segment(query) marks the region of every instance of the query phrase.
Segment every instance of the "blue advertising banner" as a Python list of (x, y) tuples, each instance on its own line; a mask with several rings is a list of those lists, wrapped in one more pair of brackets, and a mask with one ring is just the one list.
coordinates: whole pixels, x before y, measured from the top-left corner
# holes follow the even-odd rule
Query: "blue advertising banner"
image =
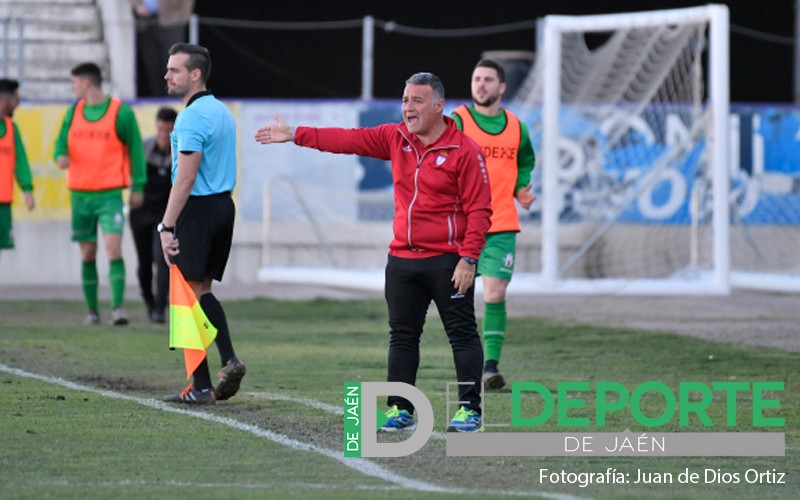
[[(562, 140), (559, 145), (562, 162), (559, 178), (561, 222), (577, 222), (615, 217), (622, 222), (679, 225), (691, 224), (692, 199), (697, 201), (700, 222), (705, 222), (710, 216), (710, 180), (705, 159), (705, 144), (688, 125), (698, 119), (687, 110), (677, 106), (666, 110), (645, 109), (634, 119), (612, 111), (598, 124), (586, 119), (586, 111), (564, 107), (561, 111)], [(800, 225), (800, 109), (795, 107), (731, 105), (729, 166), (733, 224), (755, 225)], [(324, 155), (311, 151), (279, 146), (266, 150), (250, 141), (243, 141), (243, 176), (240, 195), (245, 202), (242, 213), (246, 218), (260, 219), (263, 186), (276, 176), (295, 178), (306, 190), (310, 184), (365, 193), (384, 193), (393, 187), (389, 162), (369, 158)], [(367, 127), (385, 123), (399, 123), (402, 119), (400, 103), (393, 101), (373, 101), (368, 103), (338, 102), (271, 102), (242, 104), (241, 118), (244, 130), (253, 130), (269, 121), (276, 110), (300, 123), (316, 126)], [(392, 205), (365, 198), (355, 203), (351, 209), (354, 220), (391, 219)], [(539, 113), (535, 110), (523, 118), (529, 126), (535, 151), (542, 150)], [(520, 215), (529, 221), (536, 221), (542, 216), (535, 202), (531, 210)], [(534, 192), (541, 197), (541, 178), (537, 168), (533, 175)], [(444, 112), (449, 113), (459, 102), (454, 102)]]
[[(710, 216), (710, 176), (705, 159), (705, 141), (692, 137), (693, 131), (685, 124), (693, 122), (683, 109), (671, 109), (666, 111), (646, 110), (625, 124), (623, 133), (613, 117), (597, 125), (585, 119), (586, 112), (564, 106), (561, 111), (561, 130), (559, 187), (562, 198), (561, 222), (576, 222), (614, 217), (623, 222), (667, 224), (690, 224), (692, 199), (698, 200), (700, 221)], [(790, 225), (800, 223), (800, 111), (792, 107), (758, 107), (733, 105), (730, 120), (730, 145), (729, 168), (733, 223), (755, 225)], [(536, 112), (528, 118), (535, 150), (540, 150), (541, 133), (536, 124)]]

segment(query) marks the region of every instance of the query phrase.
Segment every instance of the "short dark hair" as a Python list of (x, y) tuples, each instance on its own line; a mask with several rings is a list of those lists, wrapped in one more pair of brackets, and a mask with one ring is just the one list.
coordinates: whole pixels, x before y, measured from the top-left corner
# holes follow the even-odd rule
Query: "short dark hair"
[(167, 107), (162, 107), (157, 111), (156, 118), (158, 120), (173, 123), (177, 120), (177, 113), (174, 109)]
[(102, 84), (102, 73), (100, 68), (97, 64), (90, 62), (86, 62), (76, 65), (71, 71), (71, 75), (75, 76), (88, 78), (93, 85), (100, 88)]
[(186, 66), (189, 71), (196, 69), (200, 69), (202, 82), (206, 83), (210, 75), (211, 69), (211, 60), (209, 52), (205, 47), (195, 44), (181, 42), (171, 46), (168, 53), (171, 56), (179, 53), (183, 53), (189, 56), (186, 62)]
[(406, 85), (429, 85), (432, 89), (435, 96), (439, 99), (444, 99), (445, 95), (444, 87), (440, 79), (434, 74), (427, 72), (420, 72), (414, 74), (405, 81)]
[(496, 70), (500, 83), (506, 83), (506, 77), (504, 68), (497, 62), (491, 59), (481, 59), (475, 66), (475, 68), (482, 67), (491, 68)]
[(14, 79), (8, 79), (2, 78), (4, 79), (0, 79), (0, 94), (12, 94), (19, 89), (19, 82)]

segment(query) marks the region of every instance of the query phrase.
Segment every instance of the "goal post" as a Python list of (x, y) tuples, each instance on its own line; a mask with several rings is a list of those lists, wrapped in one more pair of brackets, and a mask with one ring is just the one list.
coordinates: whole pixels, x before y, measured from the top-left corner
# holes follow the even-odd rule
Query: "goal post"
[[(671, 294), (702, 293), (729, 293), (728, 122), (729, 108), (728, 11), (726, 6), (711, 5), (703, 7), (634, 13), (585, 16), (546, 16), (542, 24), (543, 32), (533, 88), (521, 106), (535, 109), (541, 98), (541, 137), (539, 148), (542, 205), (541, 279), (545, 287), (562, 291)], [(672, 268), (620, 271), (617, 276), (596, 269), (593, 277), (570, 278), (571, 270), (603, 239), (653, 239), (658, 232), (670, 235), (671, 244), (683, 241), (687, 247), (676, 254), (642, 245), (642, 251), (662, 252)], [(671, 178), (676, 180), (668, 190), (687, 183), (685, 200), (700, 197), (693, 209), (686, 200), (685, 217), (671, 217), (649, 206), (649, 216), (637, 204), (654, 203), (643, 198)], [(563, 234), (580, 226), (586, 229), (587, 236), (573, 253), (560, 244)], [(605, 186), (606, 199), (596, 202), (595, 212), (588, 201), (580, 208), (576, 197), (602, 196)], [(706, 262), (692, 261), (699, 253), (707, 254)], [(712, 188), (707, 192), (698, 192), (705, 181)], [(698, 253), (698, 246), (711, 244), (707, 251)], [(587, 37), (599, 39), (589, 48)], [(706, 232), (701, 242), (698, 237), (699, 231)]]
[[(532, 180), (537, 199), (530, 211), (520, 210), (521, 233), (517, 237), (514, 278), (509, 286), (510, 293), (695, 294), (724, 294), (730, 292), (730, 232), (729, 91), (729, 22), (727, 6), (713, 5), (683, 9), (584, 16), (547, 16), (538, 23), (537, 61), (515, 96), (504, 104), (528, 125), (538, 161)], [(270, 157), (260, 157), (266, 172), (280, 171), (291, 178), (282, 179), (276, 174), (264, 186), (262, 281), (376, 289), (381, 287), (394, 207), (388, 165), (366, 165), (371, 159), (276, 148)], [(329, 117), (352, 116), (351, 126), (374, 126), (371, 108), (331, 103)], [(366, 179), (385, 179), (368, 188)], [(303, 165), (297, 173), (285, 165)]]

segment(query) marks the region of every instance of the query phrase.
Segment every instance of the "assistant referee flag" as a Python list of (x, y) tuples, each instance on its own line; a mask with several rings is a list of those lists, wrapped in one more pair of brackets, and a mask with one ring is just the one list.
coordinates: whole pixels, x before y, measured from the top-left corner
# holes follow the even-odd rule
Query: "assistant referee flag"
[(214, 341), (218, 331), (211, 323), (203, 311), (193, 291), (189, 286), (175, 263), (170, 265), (170, 348), (184, 348), (184, 354), (187, 379), (191, 377), (193, 373), (206, 356), (206, 350)]

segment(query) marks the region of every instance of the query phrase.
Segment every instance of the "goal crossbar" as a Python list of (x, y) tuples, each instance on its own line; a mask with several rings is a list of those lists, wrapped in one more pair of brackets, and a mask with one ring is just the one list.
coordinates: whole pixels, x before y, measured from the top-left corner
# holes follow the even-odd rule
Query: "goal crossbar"
[[(542, 140), (540, 157), (542, 161), (542, 239), (541, 266), (543, 279), (551, 284), (564, 281), (559, 268), (559, 212), (558, 195), (561, 99), (561, 34), (574, 31), (595, 32), (686, 23), (707, 23), (709, 31), (708, 108), (710, 129), (707, 138), (708, 157), (712, 182), (713, 200), (712, 232), (713, 236), (712, 271), (706, 278), (711, 282), (700, 287), (713, 293), (728, 293), (730, 289), (728, 232), (729, 224), (727, 152), (727, 121), (729, 112), (728, 9), (721, 5), (711, 5), (703, 7), (635, 13), (586, 16), (548, 16), (544, 18), (540, 67), (543, 74), (542, 99)], [(665, 281), (655, 288), (668, 290), (674, 287), (685, 290), (686, 283)], [(642, 281), (641, 288), (648, 288), (652, 282)], [(569, 281), (582, 288), (576, 280)]]

